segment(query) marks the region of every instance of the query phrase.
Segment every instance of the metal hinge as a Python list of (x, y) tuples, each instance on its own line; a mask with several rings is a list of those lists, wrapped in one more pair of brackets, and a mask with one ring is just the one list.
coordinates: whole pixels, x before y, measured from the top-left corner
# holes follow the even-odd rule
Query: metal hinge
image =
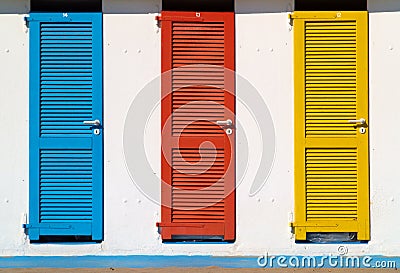
[(31, 20), (32, 19), (28, 16), (25, 16), (24, 19), (26, 27), (29, 28), (29, 23)]

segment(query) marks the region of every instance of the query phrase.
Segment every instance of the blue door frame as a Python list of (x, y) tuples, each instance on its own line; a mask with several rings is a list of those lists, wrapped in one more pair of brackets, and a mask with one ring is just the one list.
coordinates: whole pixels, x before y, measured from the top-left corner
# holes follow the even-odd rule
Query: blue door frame
[(29, 223), (25, 227), (31, 241), (40, 240), (42, 236), (90, 236), (93, 241), (103, 241), (103, 92), (102, 13), (31, 13), (27, 20), (29, 24), (30, 38), (30, 97), (29, 170)]

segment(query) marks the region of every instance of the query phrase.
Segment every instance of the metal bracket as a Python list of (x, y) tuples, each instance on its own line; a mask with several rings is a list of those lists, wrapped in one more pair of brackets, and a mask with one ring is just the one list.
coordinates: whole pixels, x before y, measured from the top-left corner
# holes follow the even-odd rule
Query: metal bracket
[(323, 225), (317, 223), (313, 224), (297, 224), (293, 222), (291, 222), (290, 225), (290, 227), (295, 228), (299, 228), (316, 227), (338, 227), (338, 224), (326, 225), (325, 224)]
[(22, 227), (23, 228), (27, 230), (29, 229), (38, 228), (43, 228), (60, 229), (70, 229), (73, 227), (70, 225), (49, 225), (51, 224), (43, 225), (44, 224), (36, 226), (35, 226), (31, 224), (23, 224)]
[(290, 26), (293, 26), (293, 22), (292, 13), (289, 13), (288, 16), (288, 21)]
[(24, 19), (26, 27), (29, 28), (29, 22), (31, 21), (29, 16), (25, 16)]

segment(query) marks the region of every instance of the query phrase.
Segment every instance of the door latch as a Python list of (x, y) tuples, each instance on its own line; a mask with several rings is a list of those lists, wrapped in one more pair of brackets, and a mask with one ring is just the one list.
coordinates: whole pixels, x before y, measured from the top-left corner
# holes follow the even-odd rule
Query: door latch
[[(97, 120), (87, 121), (83, 121), (83, 124), (87, 125), (91, 125), (96, 127), (100, 127), (101, 125), (101, 124), (100, 120), (96, 119)], [(95, 128), (93, 131), (94, 134), (96, 135), (100, 135), (100, 130), (99, 128)]]
[(224, 121), (218, 121), (216, 122), (218, 126), (225, 127), (226, 129), (226, 134), (229, 135), (233, 134), (233, 128), (232, 130), (233, 125), (233, 121), (230, 119), (228, 119)]
[(355, 120), (349, 120), (348, 122), (352, 124), (356, 124), (355, 125), (359, 124), (362, 126), (359, 128), (359, 132), (362, 134), (365, 134), (366, 132), (366, 127), (365, 129), (366, 123), (367, 125), (366, 119), (362, 118), (361, 119)]

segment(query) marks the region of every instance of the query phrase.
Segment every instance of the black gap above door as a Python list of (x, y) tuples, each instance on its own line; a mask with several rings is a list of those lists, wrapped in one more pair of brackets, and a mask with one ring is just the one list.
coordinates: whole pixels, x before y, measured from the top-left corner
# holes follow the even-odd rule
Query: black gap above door
[(31, 12), (102, 12), (102, 0), (31, 0)]
[(206, 11), (215, 12), (234, 12), (234, 0), (177, 0), (162, 0), (162, 11), (191, 11), (208, 12)]
[(363, 11), (367, 10), (367, 0), (295, 0), (295, 10), (298, 11)]

